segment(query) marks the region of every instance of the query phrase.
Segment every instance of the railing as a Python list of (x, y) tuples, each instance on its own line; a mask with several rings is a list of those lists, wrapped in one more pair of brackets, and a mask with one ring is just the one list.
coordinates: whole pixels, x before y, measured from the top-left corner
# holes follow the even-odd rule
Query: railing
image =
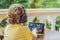
[[(28, 17), (37, 16), (51, 16), (49, 15), (53, 16), (56, 15), (60, 15), (60, 8), (45, 8), (43, 9), (26, 9), (26, 12)], [(0, 9), (0, 19), (3, 18), (8, 17), (6, 16), (8, 13), (8, 9)]]
[[(27, 16), (30, 17), (30, 19), (29, 19), (31, 21), (32, 19), (31, 19), (31, 16), (32, 18), (36, 16), (39, 16), (42, 19), (46, 18), (46, 16), (52, 16), (53, 18), (55, 18), (54, 16), (56, 15), (60, 15), (60, 8), (44, 8), (44, 9), (26, 9)], [(7, 17), (6, 15), (8, 14), (8, 9), (0, 9), (0, 19), (3, 18)], [(44, 17), (42, 18), (42, 16)], [(32, 16), (34, 16), (32, 17)], [(50, 20), (51, 20), (51, 19)]]
[[(60, 14), (60, 8), (45, 8), (43, 9), (26, 9), (26, 12), (28, 16), (38, 16), (47, 15), (51, 15)], [(7, 14), (8, 13), (8, 9), (0, 9), (0, 14)]]

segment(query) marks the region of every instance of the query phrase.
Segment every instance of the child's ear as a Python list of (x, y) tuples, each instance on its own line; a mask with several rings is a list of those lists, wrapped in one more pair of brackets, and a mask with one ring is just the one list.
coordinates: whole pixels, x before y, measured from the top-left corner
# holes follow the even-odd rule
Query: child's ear
[(27, 21), (27, 17), (26, 13), (25, 13), (21, 15), (20, 20), (21, 18), (21, 23), (25, 23)]

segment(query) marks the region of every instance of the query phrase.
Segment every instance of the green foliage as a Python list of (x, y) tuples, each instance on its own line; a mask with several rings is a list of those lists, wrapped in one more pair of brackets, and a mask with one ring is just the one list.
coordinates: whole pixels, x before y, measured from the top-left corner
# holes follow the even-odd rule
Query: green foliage
[(29, 3), (26, 2), (29, 0), (0, 0), (0, 8), (5, 9), (6, 8), (10, 8), (8, 7), (12, 4), (21, 4), (25, 6)]
[(23, 24), (24, 26), (28, 26), (28, 20), (24, 23)]
[(38, 22), (39, 23), (40, 22), (38, 17), (35, 17), (33, 20), (33, 22)]
[(59, 15), (56, 19), (56, 27), (60, 28), (60, 17)]
[(0, 9), (3, 8), (1, 9), (10, 8), (8, 7), (12, 4), (21, 4), (26, 8), (60, 8), (60, 0), (0, 0)]
[(5, 27), (7, 24), (7, 20), (6, 22), (7, 18), (5, 18), (1, 21), (0, 25), (1, 27)]
[(46, 27), (47, 29), (51, 29), (51, 23), (47, 21), (49, 20), (46, 20), (46, 21)]

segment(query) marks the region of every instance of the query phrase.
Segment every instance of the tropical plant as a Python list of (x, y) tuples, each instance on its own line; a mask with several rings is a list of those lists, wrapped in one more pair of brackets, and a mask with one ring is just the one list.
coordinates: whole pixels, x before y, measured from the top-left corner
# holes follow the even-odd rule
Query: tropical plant
[(2, 27), (5, 27), (7, 24), (7, 18), (4, 18), (0, 23), (1, 28)]
[(60, 16), (57, 16), (56, 21), (56, 26), (55, 24), (56, 30), (59, 30), (60, 26)]
[(47, 29), (51, 29), (51, 24), (46, 18), (46, 27)]
[(38, 22), (39, 23), (40, 22), (38, 17), (35, 17), (33, 20), (33, 22)]

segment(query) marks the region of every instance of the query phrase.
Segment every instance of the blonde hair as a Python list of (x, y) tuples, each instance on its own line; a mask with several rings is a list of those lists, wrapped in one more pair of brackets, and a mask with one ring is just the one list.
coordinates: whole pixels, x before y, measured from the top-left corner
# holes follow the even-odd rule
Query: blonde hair
[(22, 23), (21, 18), (21, 14), (22, 16), (25, 12), (26, 15), (24, 7), (22, 5), (18, 4), (14, 4), (9, 7), (8, 17), (8, 21), (10, 24), (21, 23)]

